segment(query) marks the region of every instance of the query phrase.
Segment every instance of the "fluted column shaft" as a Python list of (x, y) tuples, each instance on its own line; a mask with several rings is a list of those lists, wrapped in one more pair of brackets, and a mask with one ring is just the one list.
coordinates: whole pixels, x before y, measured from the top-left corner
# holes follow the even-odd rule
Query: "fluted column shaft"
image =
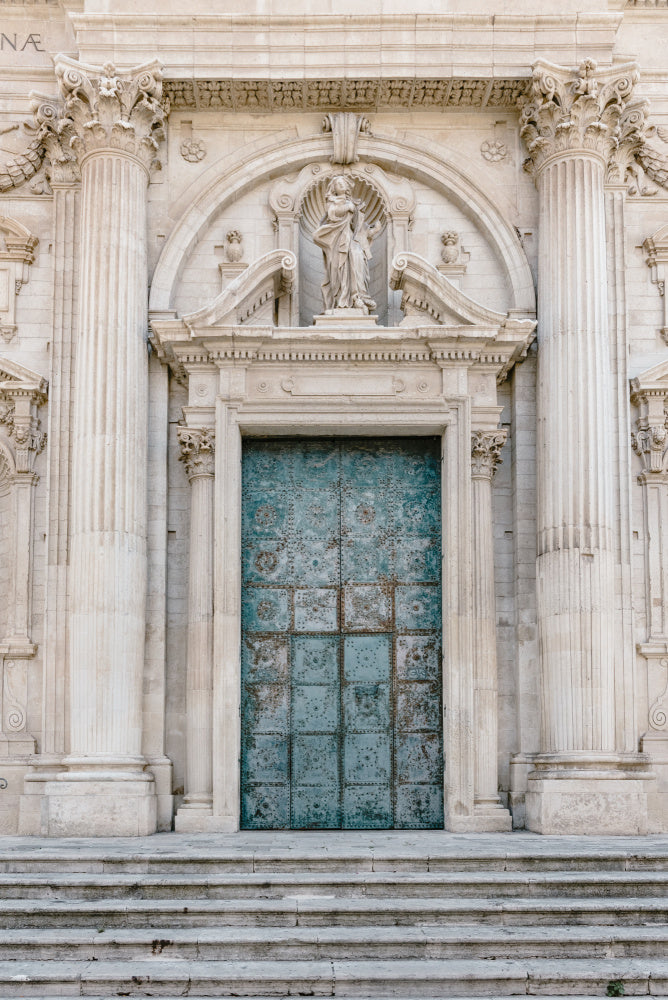
[(179, 428), (182, 455), (191, 485), (187, 658), (186, 789), (185, 801), (177, 819), (177, 829), (182, 828), (183, 809), (212, 812), (212, 702), (213, 680), (213, 587), (214, 435), (211, 429)]
[(71, 678), (71, 755), (141, 760), (141, 699), (145, 622), (146, 557), (147, 366), (145, 341), (147, 272), (146, 251), (146, 168), (133, 154), (105, 149), (91, 153), (82, 161), (81, 266), (80, 310), (72, 448), (73, 468), (71, 566), (72, 592)]
[(614, 648), (613, 455), (607, 422), (612, 411), (611, 365), (608, 326), (604, 185), (604, 162), (601, 156), (582, 150), (554, 158), (542, 168), (538, 180), (540, 207), (539, 265), (538, 458), (538, 614), (543, 690), (543, 748), (546, 752), (615, 751), (614, 683)]

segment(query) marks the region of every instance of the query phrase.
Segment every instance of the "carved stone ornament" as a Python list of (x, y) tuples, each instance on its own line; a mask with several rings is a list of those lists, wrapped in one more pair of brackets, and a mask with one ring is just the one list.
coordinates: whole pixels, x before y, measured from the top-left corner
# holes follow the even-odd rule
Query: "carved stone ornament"
[(226, 257), (229, 262), (236, 263), (240, 261), (243, 255), (242, 238), (242, 234), (237, 230), (231, 230), (226, 235), (226, 245), (225, 249)]
[(323, 132), (331, 132), (333, 140), (333, 153), (330, 159), (332, 163), (345, 165), (358, 162), (357, 145), (359, 134), (370, 134), (370, 124), (367, 118), (361, 115), (357, 115), (351, 112), (328, 113), (323, 121)]
[(642, 459), (643, 471), (639, 478), (642, 484), (667, 473), (668, 454), (668, 370), (668, 366), (665, 362), (631, 381), (631, 401), (639, 410), (636, 429), (631, 436), (633, 450)]
[(16, 299), (23, 285), (28, 281), (30, 265), (34, 262), (34, 253), (39, 241), (25, 226), (11, 218), (0, 216), (0, 336), (7, 342), (12, 340), (17, 330), (16, 319)]
[(165, 108), (162, 103), (162, 74), (159, 62), (153, 62), (119, 72), (110, 62), (102, 67), (88, 65), (59, 55), (55, 68), (61, 96), (61, 104), (33, 95), (33, 111), (51, 159), (62, 165), (71, 161), (71, 149), (79, 162), (86, 155), (101, 149), (114, 149), (136, 156), (147, 168), (156, 162), (156, 154), (164, 135)]
[(182, 426), (177, 431), (181, 451), (180, 460), (184, 462), (189, 480), (199, 476), (214, 476), (215, 448), (215, 434), (213, 428), (194, 428)]
[(45, 380), (22, 366), (4, 359), (0, 359), (0, 426), (12, 443), (14, 450), (15, 472), (20, 473), (32, 473), (36, 457), (44, 448), (46, 441), (46, 434), (41, 431), (41, 424), (38, 415), (38, 408), (46, 402), (47, 384)]
[(206, 145), (202, 139), (190, 138), (182, 141), (179, 148), (182, 157), (188, 162), (196, 163), (204, 159), (206, 155)]
[(369, 261), (371, 257), (371, 241), (378, 229), (368, 225), (365, 219), (366, 206), (353, 197), (353, 183), (351, 178), (343, 174), (337, 174), (329, 181), (325, 201), (325, 215), (320, 225), (313, 234), (314, 243), (323, 250), (326, 279), (322, 286), (324, 313), (328, 314), (337, 309), (359, 309), (367, 316), (377, 305), (369, 295)]
[(507, 432), (502, 429), (490, 432), (482, 431), (473, 431), (471, 440), (472, 474), (474, 478), (483, 478), (492, 479), (498, 466), (502, 462), (500, 454), (507, 437)]
[(506, 144), (496, 139), (491, 140), (486, 140), (482, 143), (480, 148), (482, 157), (489, 162), (498, 162), (504, 159), (507, 155), (508, 150)]
[(460, 254), (459, 234), (455, 231), (448, 231), (442, 234), (441, 241), (443, 248), (441, 254), (442, 260), (444, 264), (453, 264), (458, 261)]
[[(633, 147), (640, 138), (640, 131), (644, 118), (644, 106), (639, 104), (629, 109), (627, 104), (639, 75), (635, 63), (598, 71), (593, 60), (585, 60), (576, 71), (541, 60), (534, 66), (530, 97), (521, 101), (520, 132), (529, 153), (524, 169), (537, 174), (552, 157), (577, 150), (588, 151), (601, 156), (607, 167), (622, 140), (626, 147)], [(633, 116), (622, 118), (627, 109), (633, 111)]]

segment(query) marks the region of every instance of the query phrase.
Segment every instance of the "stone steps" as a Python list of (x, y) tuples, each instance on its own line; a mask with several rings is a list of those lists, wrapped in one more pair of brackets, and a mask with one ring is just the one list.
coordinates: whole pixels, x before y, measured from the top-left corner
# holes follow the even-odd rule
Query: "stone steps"
[(402, 1000), (533, 995), (602, 997), (611, 982), (622, 981), (626, 995), (668, 996), (668, 841), (653, 842), (643, 854), (641, 841), (621, 848), (589, 840), (507, 837), (459, 838), (442, 834), (398, 834), (384, 839), (362, 834), (282, 837), (158, 837), (128, 842), (21, 841), (13, 848), (0, 842), (0, 997), (42, 998), (131, 996), (173, 998), (327, 996)]
[(61, 900), (4, 900), (0, 908), (0, 928), (41, 927), (81, 927), (104, 928), (141, 927), (168, 928), (173, 926), (198, 927), (229, 925), (240, 927), (267, 926), (409, 926), (423, 924), (484, 924), (557, 926), (563, 924), (597, 924), (621, 926), (668, 923), (668, 899), (644, 897), (639, 899), (609, 897), (585, 899), (557, 897), (499, 900), (492, 897), (475, 899), (347, 898), (314, 897), (308, 898), (212, 900), (194, 898), (145, 900), (141, 899)]
[(594, 992), (604, 996), (608, 982), (623, 981), (626, 994), (665, 996), (668, 989), (668, 961), (660, 959), (564, 959), (481, 960), (468, 958), (449, 960), (309, 961), (195, 961), (167, 959), (108, 962), (0, 962), (0, 995), (7, 997), (30, 997), (54, 991), (64, 995), (103, 995), (160, 996), (191, 992), (206, 996), (281, 996), (297, 994), (320, 996), (372, 997), (385, 994), (418, 997), (446, 996), (455, 991), (464, 996), (501, 996), (558, 991), (560, 995)]
[(160, 955), (163, 959), (240, 961), (281, 960), (449, 959), (460, 958), (463, 954), (472, 959), (561, 958), (565, 953), (571, 958), (653, 958), (668, 954), (668, 926), (620, 927), (597, 925), (566, 927), (488, 926), (421, 926), (370, 927), (362, 931), (354, 927), (292, 928), (246, 927), (241, 934), (238, 927), (168, 928), (162, 933), (150, 930), (32, 929), (0, 930), (0, 961), (59, 960), (64, 956), (80, 962), (120, 960), (147, 960)]
[(112, 873), (22, 873), (0, 874), (0, 899), (55, 898), (59, 899), (96, 900), (108, 898), (162, 899), (171, 898), (224, 899), (306, 897), (310, 895), (358, 898), (379, 898), (401, 896), (407, 898), (495, 898), (571, 896), (580, 898), (613, 896), (638, 898), (668, 896), (668, 872), (606, 872), (603, 880), (600, 872), (545, 872), (523, 873), (493, 872), (461, 872), (419, 873), (401, 871), (394, 873), (387, 872), (295, 873), (162, 874)]

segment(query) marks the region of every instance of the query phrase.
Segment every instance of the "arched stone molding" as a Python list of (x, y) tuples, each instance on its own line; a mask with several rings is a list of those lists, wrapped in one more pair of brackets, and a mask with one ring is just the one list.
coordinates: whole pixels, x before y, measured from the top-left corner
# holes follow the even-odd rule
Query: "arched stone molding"
[[(201, 188), (181, 217), (166, 243), (153, 275), (149, 305), (152, 314), (173, 313), (173, 301), (179, 277), (192, 250), (211, 223), (229, 204), (255, 186), (277, 175), (298, 171), (310, 165), (329, 161), (331, 138), (320, 135), (306, 138), (286, 140), (254, 150), (252, 157), (246, 149), (213, 166), (202, 178)], [(491, 244), (505, 269), (511, 293), (511, 308), (532, 315), (535, 311), (535, 290), (527, 260), (510, 220), (496, 207), (501, 199), (491, 196), (470, 179), (470, 164), (455, 152), (445, 158), (441, 149), (425, 141), (418, 147), (398, 138), (375, 136), (359, 140), (360, 165), (355, 168), (361, 170), (369, 163), (420, 181), (450, 198), (475, 221)]]

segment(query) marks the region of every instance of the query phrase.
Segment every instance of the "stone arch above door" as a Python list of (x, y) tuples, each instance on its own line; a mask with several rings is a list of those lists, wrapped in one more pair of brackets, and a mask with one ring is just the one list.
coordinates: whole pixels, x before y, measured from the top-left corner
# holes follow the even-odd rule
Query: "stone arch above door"
[[(472, 218), (488, 240), (505, 272), (512, 309), (531, 314), (535, 311), (535, 292), (528, 263), (513, 226), (492, 198), (473, 181), (467, 168), (454, 153), (445, 158), (442, 151), (426, 141), (419, 148), (395, 137), (372, 136), (359, 139), (360, 162), (354, 170), (362, 173), (369, 168), (395, 172), (403, 179), (416, 178), (450, 199)], [(326, 163), (329, 170), (330, 140), (320, 135), (301, 139), (289, 139), (264, 149), (249, 161), (248, 154), (235, 154), (204, 175), (208, 182), (193, 199), (169, 237), (154, 272), (150, 300), (150, 309), (153, 315), (174, 313), (174, 298), (179, 277), (192, 251), (207, 229), (225, 208), (257, 185), (279, 175), (284, 176)], [(403, 209), (397, 203), (394, 214), (398, 217)], [(404, 209), (407, 227), (409, 215)]]

